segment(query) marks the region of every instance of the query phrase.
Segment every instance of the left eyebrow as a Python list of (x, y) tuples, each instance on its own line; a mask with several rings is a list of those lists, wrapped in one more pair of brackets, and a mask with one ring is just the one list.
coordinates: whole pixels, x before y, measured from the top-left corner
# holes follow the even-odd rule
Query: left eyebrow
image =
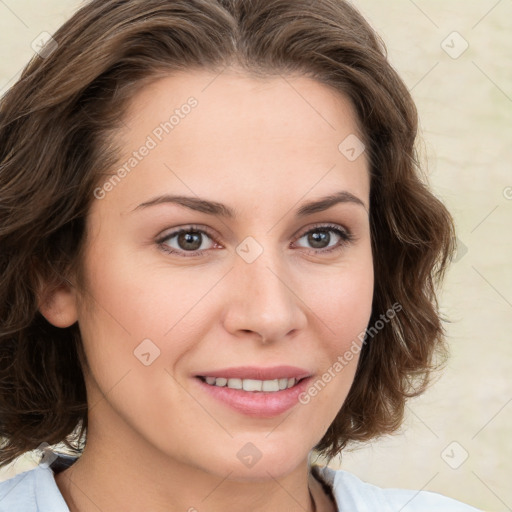
[[(152, 206), (168, 203), (178, 204), (189, 209), (216, 216), (232, 219), (236, 217), (235, 210), (226, 205), (217, 202), (190, 196), (172, 195), (165, 194), (160, 196), (155, 197), (145, 202), (140, 204), (129, 213)], [(346, 191), (342, 191), (337, 193), (305, 203), (296, 212), (296, 217), (304, 217), (316, 213), (324, 211), (339, 203), (350, 203), (362, 206), (368, 212), (367, 208), (363, 201), (351, 193)]]
[(361, 199), (349, 192), (345, 191), (342, 191), (337, 193), (306, 203), (297, 210), (297, 217), (302, 217), (327, 210), (328, 209), (339, 203), (351, 203), (362, 206), (367, 211), (369, 210)]

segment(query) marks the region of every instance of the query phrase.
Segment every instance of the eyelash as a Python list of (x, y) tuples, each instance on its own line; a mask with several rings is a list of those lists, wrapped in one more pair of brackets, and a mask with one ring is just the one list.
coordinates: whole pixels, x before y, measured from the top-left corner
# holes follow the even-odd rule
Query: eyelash
[[(183, 233), (196, 233), (205, 234), (215, 242), (213, 234), (209, 230), (192, 225), (172, 232), (156, 241), (160, 249), (166, 253), (178, 255), (185, 257), (199, 257), (211, 249), (207, 249), (192, 251), (187, 251), (171, 249), (164, 242), (176, 237)], [(337, 245), (328, 249), (311, 249), (308, 251), (317, 254), (324, 254), (339, 251), (349, 244), (355, 241), (355, 237), (348, 230), (342, 229), (338, 225), (326, 224), (316, 226), (303, 233), (295, 240), (299, 240), (310, 233), (320, 231), (328, 231), (335, 232), (341, 238), (341, 242)]]

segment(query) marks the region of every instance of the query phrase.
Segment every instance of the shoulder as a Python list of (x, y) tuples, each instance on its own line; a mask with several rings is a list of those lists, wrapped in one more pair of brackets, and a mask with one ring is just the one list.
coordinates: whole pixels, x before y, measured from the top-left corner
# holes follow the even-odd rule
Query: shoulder
[(430, 512), (434, 510), (438, 512), (481, 512), (476, 508), (434, 492), (399, 489), (386, 489), (378, 487), (363, 481), (353, 474), (343, 470), (337, 470), (324, 466), (313, 466), (315, 476), (319, 476), (331, 489), (339, 510), (356, 510), (360, 512), (409, 512)]
[(56, 484), (53, 471), (46, 467), (38, 466), (30, 470), (19, 474), (7, 480), (0, 482), (0, 512), (70, 512)]

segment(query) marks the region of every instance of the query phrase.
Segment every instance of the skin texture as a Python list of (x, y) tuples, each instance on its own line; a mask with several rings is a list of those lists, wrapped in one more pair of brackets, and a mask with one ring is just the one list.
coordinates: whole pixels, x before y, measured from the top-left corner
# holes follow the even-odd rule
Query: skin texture
[[(318, 510), (335, 510), (308, 470), (308, 454), (325, 433), (346, 398), (354, 376), (358, 355), (307, 404), (298, 404), (281, 415), (266, 419), (246, 416), (216, 401), (200, 389), (194, 376), (206, 370), (248, 365), (267, 367), (286, 364), (303, 367), (319, 378), (365, 329), (370, 318), (374, 279), (369, 224), (369, 175), (366, 154), (350, 162), (337, 148), (349, 134), (359, 134), (355, 114), (348, 100), (318, 82), (302, 76), (253, 79), (231, 69), (217, 76), (204, 71), (192, 71), (158, 79), (135, 96), (127, 113), (125, 127), (115, 135), (123, 151), (118, 162), (121, 167), (161, 122), (193, 96), (199, 104), (128, 174), (101, 199), (95, 200), (87, 220), (86, 290), (63, 286), (39, 304), (42, 314), (55, 326), (66, 327), (78, 320), (91, 372), (85, 374), (90, 412), (87, 445), (81, 458), (55, 479), (72, 512), (93, 510), (210, 511), (313, 511), (308, 482)], [(225, 219), (169, 203), (132, 211), (140, 204), (164, 193), (196, 196), (223, 203), (236, 210), (235, 219)], [(164, 253), (156, 241), (190, 224), (211, 231), (196, 243), (205, 253), (187, 258), (187, 245), (176, 236), (164, 244), (186, 256)], [(340, 191), (349, 191), (365, 204), (340, 203), (327, 210), (300, 219), (294, 212), (304, 203)], [(305, 232), (328, 223), (351, 232), (355, 241), (346, 242), (329, 230), (330, 239), (319, 245)], [(251, 264), (238, 255), (235, 249), (250, 235), (264, 250)], [(147, 337), (160, 349), (160, 355), (146, 367), (133, 353)], [(263, 454), (252, 468), (242, 464), (236, 453), (250, 441)], [(341, 243), (340, 251), (324, 252)]]

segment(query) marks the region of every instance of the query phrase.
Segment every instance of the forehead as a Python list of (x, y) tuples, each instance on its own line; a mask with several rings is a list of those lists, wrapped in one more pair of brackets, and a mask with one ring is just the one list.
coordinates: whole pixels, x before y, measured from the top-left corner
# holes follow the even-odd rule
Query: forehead
[[(361, 136), (355, 111), (348, 98), (326, 85), (303, 75), (288, 76), (283, 75), (260, 78), (245, 75), (242, 71), (226, 70), (217, 74), (202, 70), (191, 70), (158, 79), (143, 88), (132, 100), (127, 109), (125, 118), (134, 136), (137, 131), (149, 132), (154, 126), (154, 121), (169, 119), (176, 110), (177, 115), (191, 97), (198, 102), (187, 122), (178, 124), (188, 125), (195, 130), (200, 127), (205, 133), (215, 133), (218, 137), (201, 141), (203, 145), (222, 143), (221, 134), (251, 134), (251, 139), (264, 140), (297, 137), (308, 138), (317, 143), (321, 137), (338, 132), (338, 136), (354, 132)], [(190, 131), (176, 126), (172, 136), (182, 144), (195, 141), (188, 137)]]
[[(242, 198), (256, 195), (262, 199), (277, 200), (284, 192), (297, 200), (310, 190), (313, 196), (332, 191), (333, 187), (344, 188), (366, 200), (369, 188), (366, 155), (350, 162), (338, 147), (348, 136), (362, 138), (354, 109), (349, 100), (329, 87), (305, 76), (280, 76), (261, 79), (230, 70), (217, 74), (205, 71), (182, 72), (159, 79), (141, 89), (133, 98), (126, 112), (124, 126), (117, 134), (122, 150), (118, 164), (128, 171), (107, 199), (117, 202), (119, 210), (126, 211), (151, 195), (169, 192), (184, 193), (225, 200), (235, 188)], [(235, 198), (223, 202), (234, 204)], [(137, 151), (146, 147), (151, 150)]]

